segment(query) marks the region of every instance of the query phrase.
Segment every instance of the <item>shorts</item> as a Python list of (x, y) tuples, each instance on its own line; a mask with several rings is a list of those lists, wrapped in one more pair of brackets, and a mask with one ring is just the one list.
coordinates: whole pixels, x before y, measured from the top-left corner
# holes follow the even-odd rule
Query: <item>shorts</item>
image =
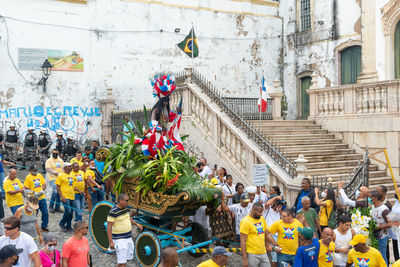
[(253, 254), (247, 253), (248, 261), (248, 266), (251, 267), (269, 267), (271, 266), (269, 260), (267, 253), (263, 254)]
[(115, 243), (115, 247), (117, 258), (117, 263), (120, 264), (126, 264), (127, 262), (128, 261), (133, 259), (134, 251), (134, 244), (132, 238), (127, 238), (125, 239), (113, 239), (114, 245)]

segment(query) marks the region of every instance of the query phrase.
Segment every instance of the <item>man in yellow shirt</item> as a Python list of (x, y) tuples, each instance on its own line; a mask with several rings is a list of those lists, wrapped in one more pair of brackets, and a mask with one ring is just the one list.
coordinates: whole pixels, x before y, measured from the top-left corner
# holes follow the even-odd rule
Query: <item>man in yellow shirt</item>
[(333, 237), (333, 230), (329, 227), (324, 229), (321, 235), (322, 239), (318, 242), (320, 242), (320, 247), (318, 259), (318, 266), (321, 267), (333, 267), (333, 259), (335, 247), (335, 243), (333, 241), (332, 243)]
[(62, 218), (59, 224), (62, 231), (64, 232), (69, 231), (73, 231), (71, 226), (73, 215), (73, 208), (75, 208), (74, 199), (75, 199), (74, 186), (75, 184), (73, 175), (71, 174), (72, 168), (70, 163), (64, 163), (64, 173), (59, 174), (55, 183), (56, 184), (58, 193), (60, 196), (61, 201), (64, 207), (64, 213)]
[(47, 174), (49, 179), (49, 184), (52, 190), (52, 193), (50, 201), (49, 208), (51, 213), (54, 213), (55, 211), (62, 212), (60, 208), (60, 197), (57, 191), (56, 187), (55, 182), (59, 174), (63, 172), (63, 164), (64, 164), (63, 160), (59, 157), (59, 152), (57, 148), (53, 149), (51, 157), (47, 160), (45, 165), (46, 167)]
[(10, 169), (9, 175), (5, 180), (3, 185), (5, 193), (6, 202), (7, 206), (11, 209), (13, 215), (14, 213), (15, 215), (15, 211), (24, 204), (23, 199), (22, 193), (24, 192), (24, 188), (22, 184), (18, 178), (17, 177), (17, 171), (14, 169)]
[(271, 252), (271, 247), (270, 242), (274, 245), (278, 245), (268, 230), (268, 227), (263, 216), (262, 217), (263, 210), (263, 206), (259, 201), (253, 204), (250, 214), (243, 218), (240, 224), (240, 244), (243, 257), (243, 266), (247, 267), (266, 266), (270, 266), (269, 257), (268, 259), (267, 250)]
[(39, 200), (38, 204), (39, 206), (39, 210), (40, 210), (42, 214), (41, 219), (42, 223), (41, 227), (42, 231), (47, 232), (49, 231), (47, 227), (49, 218), (48, 215), (47, 203), (46, 202), (45, 195), (46, 183), (44, 178), (39, 172), (38, 174), (38, 169), (36, 166), (32, 165), (30, 168), (30, 174), (27, 175), (24, 182), (24, 187), (28, 190), (30, 194), (35, 195)]
[(71, 174), (72, 174), (74, 178), (75, 188), (75, 221), (81, 221), (82, 219), (82, 211), (84, 207), (84, 193), (86, 185), (86, 177), (85, 173), (81, 170), (79, 168), (79, 164), (76, 162), (72, 164), (72, 170)]
[(212, 254), (212, 258), (197, 265), (197, 267), (224, 267), (228, 262), (229, 256), (233, 255), (227, 251), (225, 247), (220, 246), (216, 246), (218, 247), (215, 247)]
[(281, 212), (281, 220), (274, 222), (269, 228), (270, 233), (273, 234), (278, 233), (278, 238), (277, 242), (279, 247), (274, 249), (278, 252), (277, 259), (279, 267), (285, 266), (282, 263), (287, 263), (293, 266), (296, 253), (298, 246), (298, 240), (299, 234), (297, 229), (299, 227), (303, 228), (303, 225), (298, 220), (294, 218), (294, 212), (290, 209), (286, 209)]
[(77, 151), (75, 154), (75, 157), (70, 160), (70, 162), (71, 164), (76, 163), (78, 163), (80, 168), (83, 164), (82, 157), (82, 153), (81, 151)]
[(351, 267), (354, 263), (354, 267), (362, 267), (366, 266), (371, 267), (387, 267), (386, 263), (381, 254), (377, 249), (367, 246), (366, 243), (367, 241), (365, 236), (359, 234), (355, 235), (350, 243), (353, 247), (349, 252), (346, 267)]

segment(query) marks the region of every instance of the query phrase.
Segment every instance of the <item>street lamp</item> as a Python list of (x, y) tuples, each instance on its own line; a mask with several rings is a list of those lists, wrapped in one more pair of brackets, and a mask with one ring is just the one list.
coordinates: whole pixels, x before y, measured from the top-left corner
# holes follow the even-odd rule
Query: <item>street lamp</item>
[(53, 66), (46, 58), (41, 67), (43, 72), (43, 76), (39, 83), (43, 83), (43, 89), (45, 93), (46, 91), (46, 84), (47, 80), (51, 73), (51, 70)]

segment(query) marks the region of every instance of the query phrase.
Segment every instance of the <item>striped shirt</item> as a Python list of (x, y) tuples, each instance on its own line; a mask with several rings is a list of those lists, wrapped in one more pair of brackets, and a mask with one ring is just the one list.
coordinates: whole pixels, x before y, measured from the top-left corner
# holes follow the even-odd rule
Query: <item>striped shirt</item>
[(122, 239), (131, 238), (132, 225), (130, 219), (130, 212), (128, 208), (121, 209), (117, 207), (119, 206), (115, 206), (115, 207), (111, 209), (109, 213), (107, 218), (107, 222), (111, 222), (113, 223), (112, 230), (112, 239)]

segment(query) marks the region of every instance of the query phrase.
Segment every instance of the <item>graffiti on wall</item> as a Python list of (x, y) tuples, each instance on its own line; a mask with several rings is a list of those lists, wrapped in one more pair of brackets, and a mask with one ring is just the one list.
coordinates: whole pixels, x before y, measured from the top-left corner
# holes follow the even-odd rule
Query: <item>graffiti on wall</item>
[(11, 107), (4, 109), (0, 109), (0, 129), (6, 131), (10, 125), (15, 125), (21, 136), (21, 140), (23, 140), (27, 132), (27, 128), (30, 127), (37, 129), (45, 128), (52, 138), (55, 139), (56, 131), (60, 130), (64, 132), (64, 136), (73, 135), (81, 144), (85, 144), (88, 139), (98, 139), (100, 134), (100, 127), (101, 117), (100, 108), (94, 107), (67, 106), (59, 107), (45, 107), (37, 105), (38, 106), (18, 107)]

